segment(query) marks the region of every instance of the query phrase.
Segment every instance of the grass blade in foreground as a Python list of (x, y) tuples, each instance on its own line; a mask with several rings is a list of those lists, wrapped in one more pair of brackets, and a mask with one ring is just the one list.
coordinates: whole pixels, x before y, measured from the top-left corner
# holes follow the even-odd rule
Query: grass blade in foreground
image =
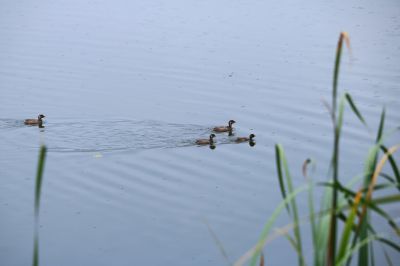
[(37, 172), (35, 182), (35, 201), (34, 205), (35, 215), (34, 220), (35, 218), (34, 239), (34, 248), (32, 261), (32, 265), (34, 266), (38, 266), (39, 264), (39, 242), (38, 223), (39, 217), (40, 199), (43, 176), (45, 162), (47, 149), (46, 146), (42, 145), (40, 149), (38, 165), (37, 168)]
[(35, 188), (35, 206), (34, 204), (35, 212), (35, 220), (39, 214), (40, 202), (41, 189), (43, 174), (44, 169), (46, 154), (47, 150), (46, 146), (41, 146), (40, 151), (36, 177)]
[[(279, 143), (275, 147), (276, 152), (277, 164), (277, 168), (278, 176), (281, 188), (282, 195), (284, 195), (284, 199), (286, 199), (285, 192), (285, 183), (282, 175), (283, 169), (285, 174), (286, 179), (287, 189), (290, 194), (293, 193), (293, 189), (292, 180), (283, 147)], [(298, 257), (299, 261), (299, 265), (305, 265), (302, 248), (302, 244), (300, 231), (300, 227), (296, 226), (294, 229), (294, 233), (295, 241), (291, 241), (296, 250), (299, 255)], [(299, 225), (299, 219), (297, 206), (296, 202), (295, 197), (287, 203), (290, 203), (290, 207), (291, 208), (287, 208), (289, 214), (292, 218), (294, 224)], [(291, 213), (290, 209), (293, 211)]]
[(257, 261), (258, 256), (261, 254), (262, 249), (266, 242), (270, 231), (274, 223), (279, 215), (288, 203), (298, 194), (308, 188), (305, 186), (301, 186), (303, 187), (298, 188), (292, 193), (288, 194), (284, 200), (278, 206), (274, 211), (268, 220), (263, 229), (259, 240), (256, 245), (247, 252), (233, 264), (236, 266), (243, 265), (251, 258), (251, 265), (255, 266)]

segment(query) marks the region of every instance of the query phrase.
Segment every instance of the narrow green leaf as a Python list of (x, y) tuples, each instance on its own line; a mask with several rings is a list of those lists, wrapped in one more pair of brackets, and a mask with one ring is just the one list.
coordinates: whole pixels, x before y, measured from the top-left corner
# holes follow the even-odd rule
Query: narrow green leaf
[(207, 220), (205, 219), (204, 218), (204, 223), (205, 223), (207, 227), (209, 232), (213, 239), (215, 243), (219, 249), (222, 255), (226, 261), (228, 265), (230, 265), (232, 264), (226, 251), (222, 243), (219, 239), (218, 237), (212, 229)]
[(365, 120), (360, 112), (356, 106), (350, 94), (349, 93), (345, 93), (345, 97), (347, 100), (352, 110), (363, 124), (366, 126), (368, 125), (366, 123)]
[[(282, 196), (285, 200), (286, 196), (286, 191), (284, 183), (284, 179), (283, 175), (281, 157), (282, 159), (282, 150), (279, 144), (276, 144), (275, 147), (276, 164), (278, 176), (279, 183)], [(290, 209), (289, 204), (286, 204), (285, 206), (289, 214), (290, 214)]]
[(392, 248), (398, 252), (400, 252), (400, 246), (392, 241), (386, 238), (381, 237), (377, 237), (377, 241), (379, 241), (383, 243)]
[(36, 179), (35, 194), (35, 216), (37, 217), (39, 213), (40, 203), (41, 190), (43, 175), (44, 168), (46, 155), (47, 150), (46, 146), (42, 145), (40, 149), (39, 158), (37, 169)]
[(343, 230), (341, 242), (340, 242), (338, 254), (337, 261), (341, 261), (345, 255), (347, 250), (349, 246), (349, 243), (350, 235), (353, 229), (354, 225), (354, 221), (357, 213), (358, 205), (360, 201), (362, 194), (360, 191), (355, 197), (354, 204), (352, 208), (348, 217), (347, 218), (345, 226)]
[(288, 194), (286, 197), (278, 206), (274, 211), (266, 223), (263, 229), (258, 242), (257, 243), (252, 257), (251, 264), (252, 266), (256, 265), (257, 259), (266, 241), (271, 228), (274, 223), (279, 215), (285, 207), (292, 199), (296, 197), (296, 195), (308, 188), (305, 186), (301, 186), (303, 187), (298, 188), (292, 193)]
[(35, 231), (34, 242), (34, 247), (32, 263), (33, 266), (39, 266), (39, 240), (37, 230)]
[(396, 194), (392, 195), (380, 197), (375, 198), (370, 201), (372, 203), (377, 205), (382, 204), (392, 203), (399, 202), (400, 200), (400, 194)]
[[(346, 254), (345, 255), (340, 262), (339, 260), (336, 265), (343, 265), (343, 264), (351, 255), (352, 254), (358, 250), (366, 246), (368, 246), (369, 243), (377, 238), (377, 236), (373, 235), (367, 238), (360, 241), (352, 248), (347, 250)], [(364, 266), (367, 265), (366, 263)]]
[[(279, 155), (280, 160), (279, 160), (281, 165), (283, 165), (283, 169), (285, 174), (287, 187), (289, 193), (293, 193), (293, 189), (292, 180), (288, 165), (284, 150), (282, 146), (278, 144), (276, 147), (276, 149)], [(294, 197), (290, 202), (290, 208), (292, 211), (292, 216), (295, 224), (299, 224), (299, 219), (297, 207), (296, 200)], [(302, 254), (302, 244), (300, 231), (300, 227), (296, 226), (294, 229), (295, 240), (300, 254)], [(301, 258), (302, 256), (303, 255), (299, 256), (299, 265), (304, 265), (304, 263)]]
[[(394, 173), (398, 184), (400, 184), (400, 172), (395, 160), (394, 159), (393, 155), (389, 155), (389, 162)], [(383, 145), (380, 146), (380, 147), (386, 155), (387, 152), (388, 154), (388, 148)]]
[(376, 139), (376, 143), (378, 143), (382, 138), (384, 128), (385, 114), (385, 108), (383, 108), (381, 115), (380, 122), (377, 135)]

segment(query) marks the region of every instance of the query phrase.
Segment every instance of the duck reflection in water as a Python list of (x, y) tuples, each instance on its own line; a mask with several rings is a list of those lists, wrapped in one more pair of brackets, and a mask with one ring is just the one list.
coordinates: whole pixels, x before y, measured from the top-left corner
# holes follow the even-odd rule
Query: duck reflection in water
[(254, 147), (256, 144), (256, 142), (252, 140), (250, 142), (249, 140), (249, 145), (250, 147)]

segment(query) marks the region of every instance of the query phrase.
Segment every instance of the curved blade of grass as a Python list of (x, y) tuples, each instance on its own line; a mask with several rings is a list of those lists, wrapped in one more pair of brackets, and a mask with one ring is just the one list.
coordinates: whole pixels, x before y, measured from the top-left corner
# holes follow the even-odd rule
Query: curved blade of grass
[(36, 179), (35, 186), (35, 206), (34, 204), (35, 212), (35, 216), (38, 216), (39, 212), (40, 204), (40, 200), (41, 190), (43, 175), (44, 168), (46, 155), (47, 150), (46, 146), (42, 145), (40, 149), (39, 158), (37, 169)]
[(356, 106), (350, 94), (349, 93), (345, 93), (345, 97), (350, 106), (352, 110), (363, 124), (367, 127), (367, 124), (365, 120), (360, 112)]
[(400, 252), (400, 246), (392, 241), (386, 238), (381, 237), (377, 237), (377, 239), (376, 240), (381, 242), (392, 248), (398, 252)]
[[(282, 167), (282, 162), (281, 157), (282, 159), (281, 150), (279, 144), (276, 144), (275, 147), (275, 151), (276, 163), (278, 178), (279, 183), (282, 196), (285, 200), (286, 196), (286, 191), (285, 187), (283, 174)], [(289, 203), (288, 202), (285, 206), (289, 214), (291, 214)]]
[[(395, 160), (394, 159), (392, 155), (389, 155), (389, 162), (391, 166), (395, 176), (397, 183), (400, 184), (400, 172)], [(385, 152), (383, 153), (388, 153), (388, 149), (383, 145), (380, 146), (380, 148)]]
[(398, 187), (400, 190), (400, 185), (397, 184), (400, 184), (400, 183), (396, 183), (396, 179), (385, 173), (382, 173), (381, 171), (380, 176), (382, 177), (389, 181), (391, 183)]
[(387, 250), (383, 250), (384, 254), (387, 264), (387, 265), (392, 266), (394, 265), (386, 251)]
[(255, 265), (258, 257), (267, 240), (270, 231), (272, 226), (276, 220), (279, 215), (285, 207), (285, 205), (289, 202), (301, 192), (308, 188), (305, 186), (298, 187), (294, 192), (287, 195), (286, 197), (278, 206), (274, 211), (264, 226), (260, 236), (259, 240), (255, 246), (248, 251), (233, 264), (237, 266), (244, 265), (244, 263), (252, 258), (251, 265)]
[(35, 221), (34, 245), (34, 249), (33, 253), (32, 264), (34, 266), (38, 266), (39, 264), (39, 244), (38, 221), (39, 217), (40, 199), (42, 182), (43, 178), (43, 174), (46, 156), (47, 148), (43, 144), (40, 148), (39, 157), (36, 176), (35, 183), (35, 201), (34, 205)]
[(316, 234), (316, 244), (314, 245), (315, 259), (314, 265), (322, 265), (326, 264), (328, 250), (325, 248), (323, 248), (327, 246), (329, 239), (330, 220), (330, 216), (332, 212), (330, 209), (331, 205), (333, 189), (329, 188), (325, 188), (324, 197), (323, 196), (322, 207), (323, 211), (320, 211), (318, 215), (319, 216), (317, 229)]
[[(371, 199), (373, 190), (380, 172), (381, 172), (383, 167), (385, 163), (388, 159), (389, 155), (393, 154), (400, 146), (398, 145), (390, 148), (384, 155), (376, 166), (376, 154), (374, 154), (374, 158), (375, 158), (369, 167), (373, 166), (375, 167), (374, 172), (370, 181), (368, 185), (368, 191), (365, 198), (366, 203), (364, 203), (361, 214), (359, 218), (359, 225), (360, 231), (359, 229), (360, 242), (369, 237), (368, 236), (367, 226), (369, 219), (368, 208), (368, 203)], [(368, 245), (361, 247), (359, 254), (359, 264), (360, 266), (364, 265), (368, 265), (369, 254)], [(378, 142), (381, 141), (379, 137)], [(357, 232), (355, 236), (357, 239)], [(379, 143), (377, 145), (381, 146)]]
[(377, 239), (377, 237), (376, 235), (372, 235), (367, 238), (360, 241), (352, 248), (347, 250), (345, 254), (339, 262), (338, 260), (336, 265), (344, 265), (344, 262), (349, 259), (349, 257), (359, 249), (360, 249), (365, 246), (372, 241), (376, 239)]
[(348, 248), (349, 248), (349, 243), (350, 235), (353, 229), (354, 222), (356, 215), (358, 207), (362, 194), (362, 192), (361, 191), (356, 194), (352, 208), (350, 213), (346, 221), (345, 227), (344, 227), (341, 241), (339, 247), (338, 255), (336, 261), (341, 261), (344, 257)]
[[(368, 203), (367, 201), (368, 206), (370, 209), (378, 214), (388, 221), (389, 224), (396, 233), (396, 234), (400, 235), (400, 231), (392, 217), (388, 214), (376, 204), (373, 203), (373, 201), (369, 201)], [(356, 193), (350, 189), (346, 188), (342, 186), (338, 186), (340, 187), (336, 188), (346, 196), (352, 197), (356, 197)], [(359, 189), (361, 190), (357, 193), (361, 193), (365, 191), (365, 189)], [(361, 199), (361, 203), (366, 203), (365, 199)], [(328, 186), (333, 186), (333, 184), (329, 183), (325, 184)]]
[(225, 250), (222, 243), (214, 232), (206, 219), (203, 220), (203, 221), (206, 225), (210, 234), (211, 235), (213, 239), (220, 251), (222, 255), (226, 261), (228, 265), (232, 265), (226, 251)]
[(336, 51), (336, 55), (334, 69), (333, 81), (332, 100), (332, 105), (333, 113), (336, 113), (336, 101), (338, 84), (339, 74), (340, 65), (342, 50), (343, 42), (345, 42), (349, 50), (350, 50), (350, 40), (347, 32), (341, 32), (340, 35), (338, 42)]
[[(292, 180), (289, 169), (287, 161), (283, 147), (279, 144), (275, 145), (276, 151), (276, 156), (279, 160), (279, 165), (277, 161), (277, 165), (279, 168), (283, 166), (283, 169), (278, 169), (278, 173), (282, 174), (282, 170), (284, 170), (286, 179), (287, 189), (289, 193), (293, 193), (293, 189)], [(300, 257), (299, 255), (299, 265), (304, 265), (304, 261), (301, 258), (303, 257), (302, 253), (302, 244), (300, 231), (300, 227), (296, 226), (294, 230), (294, 233), (296, 244), (298, 251), (301, 255)], [(290, 203), (290, 207), (292, 211), (292, 216), (290, 212), (289, 211), (289, 215), (291, 215), (293, 219), (295, 224), (299, 224), (299, 219), (296, 201), (294, 197), (289, 203)], [(283, 176), (278, 176), (280, 180), (280, 184), (282, 182), (284, 187)]]
[[(281, 230), (278, 228), (274, 229), (279, 232), (278, 233), (286, 237), (286, 238), (289, 242), (294, 250), (296, 251), (297, 255), (301, 260), (303, 265), (306, 265), (305, 260), (305, 259), (300, 251), (296, 242), (289, 234), (289, 230)], [(298, 227), (298, 226), (299, 225), (295, 226)]]
[[(312, 181), (311, 177), (308, 176), (308, 166), (311, 165), (315, 164), (313, 160), (309, 158), (304, 161), (302, 169), (303, 175), (308, 182), (309, 189), (308, 190), (308, 203), (310, 214), (310, 221), (314, 250), (316, 250), (318, 246), (318, 242), (317, 227), (315, 219), (314, 197), (314, 185)], [(314, 251), (314, 262), (316, 263), (318, 260), (318, 253)]]
[(377, 135), (376, 140), (377, 144), (382, 138), (384, 128), (385, 114), (385, 108), (383, 108), (381, 115), (380, 122)]
[(33, 266), (38, 266), (39, 264), (39, 242), (37, 230), (35, 230), (34, 243), (34, 247), (32, 263)]
[(391, 155), (395, 152), (400, 148), (400, 145), (397, 145), (390, 148), (387, 153), (385, 153), (379, 162), (376, 167), (371, 181), (369, 185), (368, 190), (366, 197), (366, 202), (363, 206), (363, 212), (361, 215), (360, 220), (364, 214), (365, 216), (365, 213), (367, 209), (367, 204), (371, 199), (373, 190), (380, 172), (382, 171), (384, 165), (388, 159), (389, 157), (389, 155)]

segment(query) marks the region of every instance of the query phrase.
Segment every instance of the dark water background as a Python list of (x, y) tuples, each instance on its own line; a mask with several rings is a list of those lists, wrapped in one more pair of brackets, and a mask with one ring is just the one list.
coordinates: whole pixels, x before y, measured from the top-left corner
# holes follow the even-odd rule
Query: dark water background
[[(332, 144), (331, 122), (321, 99), (330, 100), (335, 48), (340, 30), (350, 32), (352, 55), (344, 51), (339, 91), (349, 90), (372, 129), (376, 130), (382, 106), (387, 106), (387, 129), (399, 126), (400, 78), (400, 5), (399, 1), (172, 1), (12, 1), (0, 0), (0, 265), (29, 265), (32, 259), (34, 178), (39, 144), (44, 142), (49, 148), (44, 179), (40, 223), (40, 265), (224, 265), (224, 261), (205, 224), (205, 219), (220, 239), (233, 262), (256, 242), (266, 220), (281, 200), (275, 170), (274, 143), (283, 143), (297, 185), (304, 183), (300, 170), (303, 161), (309, 157), (317, 159), (315, 180), (326, 180)], [(345, 181), (362, 171), (368, 148), (373, 142), (374, 136), (358, 123), (351, 111), (347, 108), (342, 142), (341, 175)], [(218, 135), (216, 150), (193, 145), (195, 138), (207, 137), (212, 126), (226, 124), (229, 119), (236, 119), (236, 137), (256, 133), (256, 146), (232, 143), (228, 135)], [(278, 239), (266, 249), (268, 265), (296, 264), (295, 253), (285, 239)], [(22, 120), (41, 113), (47, 115), (45, 129), (24, 126)], [(388, 140), (388, 144), (399, 143), (400, 136), (397, 132)], [(299, 200), (302, 215), (307, 215), (306, 202)], [(400, 216), (399, 207), (393, 206), (388, 209), (396, 217)], [(289, 223), (284, 214), (277, 224), (282, 226)], [(307, 255), (312, 254), (308, 243)]]

